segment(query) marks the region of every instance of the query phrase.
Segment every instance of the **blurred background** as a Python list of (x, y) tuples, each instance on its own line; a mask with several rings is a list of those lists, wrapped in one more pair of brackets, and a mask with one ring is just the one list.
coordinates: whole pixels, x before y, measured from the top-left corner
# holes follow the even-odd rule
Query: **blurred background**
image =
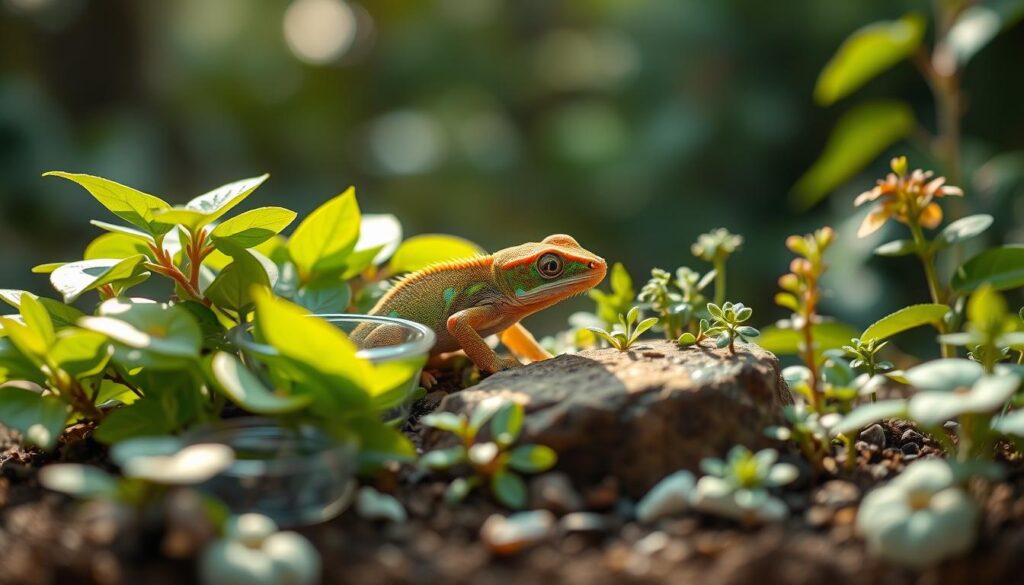
[[(272, 178), (245, 205), (279, 204), (304, 213), (353, 184), (364, 212), (389, 212), (400, 216), (407, 235), (442, 231), (466, 237), (491, 250), (565, 231), (608, 260), (624, 262), (640, 288), (653, 266), (709, 268), (688, 250), (698, 234), (720, 226), (745, 236), (746, 244), (730, 262), (730, 298), (752, 305), (760, 325), (785, 315), (771, 300), (790, 257), (783, 238), (829, 223), (840, 231), (829, 284), (835, 291), (825, 309), (859, 327), (908, 301), (926, 302), (927, 291), (916, 260), (871, 258), (873, 246), (904, 233), (900, 225), (862, 241), (854, 236), (865, 209), (855, 210), (851, 201), (886, 171), (889, 155), (908, 153), (914, 166), (942, 168), (914, 144), (898, 144), (812, 209), (800, 211), (789, 202), (793, 186), (820, 154), (837, 119), (851, 104), (818, 107), (811, 98), (818, 74), (846, 36), (863, 25), (931, 8), (927, 1), (867, 0), (853, 2), (730, 0), (200, 0), (0, 0), (0, 286), (46, 292), (46, 277), (28, 272), (38, 262), (79, 259), (84, 245), (99, 233), (86, 219), (109, 217), (91, 197), (70, 183), (39, 177), (50, 169), (98, 174), (180, 203), (228, 181), (269, 172)], [(1024, 110), (1024, 26), (1002, 34), (976, 55), (961, 80), (965, 101), (963, 157), (967, 210), (994, 213), (998, 220), (986, 243), (1023, 242)], [(924, 128), (935, 130), (933, 95), (912, 65), (904, 61), (859, 91), (855, 98), (899, 98), (910, 104)], [(585, 297), (533, 319), (534, 328), (546, 334), (564, 326), (568, 313), (591, 306)]]

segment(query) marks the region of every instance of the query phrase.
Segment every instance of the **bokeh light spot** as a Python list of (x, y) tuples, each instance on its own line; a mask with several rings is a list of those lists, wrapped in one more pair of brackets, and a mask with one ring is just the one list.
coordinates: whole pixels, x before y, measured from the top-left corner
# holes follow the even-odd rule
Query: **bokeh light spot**
[(357, 27), (355, 14), (349, 5), (341, 0), (296, 0), (286, 10), (283, 22), (284, 36), (289, 47), (298, 59), (313, 64), (324, 64), (335, 61), (344, 55), (352, 45), (356, 37)]

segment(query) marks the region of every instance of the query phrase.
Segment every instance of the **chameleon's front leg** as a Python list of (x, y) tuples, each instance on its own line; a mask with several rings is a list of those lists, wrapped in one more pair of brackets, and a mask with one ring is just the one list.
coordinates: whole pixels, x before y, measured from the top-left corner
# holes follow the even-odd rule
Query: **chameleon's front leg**
[(521, 365), (515, 358), (500, 359), (479, 334), (478, 330), (487, 328), (501, 318), (500, 308), (490, 306), (479, 306), (460, 311), (450, 316), (446, 324), (449, 332), (459, 344), (467, 355), (482, 372), (491, 373)]

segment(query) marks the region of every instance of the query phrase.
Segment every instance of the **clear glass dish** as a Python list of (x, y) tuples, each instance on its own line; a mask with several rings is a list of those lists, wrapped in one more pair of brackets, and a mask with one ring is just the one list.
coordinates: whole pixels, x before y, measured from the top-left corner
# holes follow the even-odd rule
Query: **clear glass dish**
[[(396, 327), (401, 333), (396, 343), (384, 346), (358, 348), (357, 355), (376, 365), (405, 361), (415, 364), (413, 375), (385, 394), (395, 397), (392, 405), (388, 403), (383, 415), (384, 420), (400, 425), (408, 416), (411, 405), (419, 386), (420, 373), (436, 338), (435, 333), (427, 326), (408, 320), (390, 317), (353, 314), (316, 314), (309, 317), (322, 319), (341, 329), (347, 336), (360, 324), (387, 325)], [(276, 349), (253, 339), (251, 326), (237, 330), (233, 340), (243, 353), (247, 367), (269, 384), (269, 377), (261, 360), (272, 359), (279, 355)]]
[(296, 527), (325, 521), (341, 513), (351, 503), (358, 466), (358, 445), (352, 441), (338, 441), (312, 426), (305, 425), (294, 428), (281, 427), (275, 420), (256, 417), (241, 417), (222, 420), (189, 433), (185, 438), (190, 444), (215, 443), (227, 445), (234, 450), (236, 459), (230, 467), (201, 485), (200, 489), (218, 498), (235, 514), (254, 512), (266, 515), (282, 526)]

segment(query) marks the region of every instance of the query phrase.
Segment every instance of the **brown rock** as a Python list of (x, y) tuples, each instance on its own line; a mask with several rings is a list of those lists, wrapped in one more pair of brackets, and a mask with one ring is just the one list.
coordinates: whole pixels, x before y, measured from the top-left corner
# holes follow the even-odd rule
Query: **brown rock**
[[(780, 375), (779, 363), (773, 354), (752, 345), (738, 344), (734, 356), (726, 349), (697, 348), (681, 349), (671, 341), (645, 341), (625, 353), (612, 349), (589, 350), (497, 373), (477, 385), (446, 397), (438, 410), (471, 413), (480, 402), (492, 396), (504, 396), (522, 403), (527, 412), (521, 442), (534, 442), (550, 446), (559, 453), (559, 467), (582, 486), (611, 474), (621, 480), (624, 491), (635, 498), (641, 495), (663, 477), (682, 468), (696, 470), (702, 457), (721, 456), (736, 443), (757, 449), (772, 443), (762, 433), (766, 426), (780, 423), (782, 407), (793, 400)], [(426, 428), (423, 443), (427, 449), (450, 445), (452, 436)]]

